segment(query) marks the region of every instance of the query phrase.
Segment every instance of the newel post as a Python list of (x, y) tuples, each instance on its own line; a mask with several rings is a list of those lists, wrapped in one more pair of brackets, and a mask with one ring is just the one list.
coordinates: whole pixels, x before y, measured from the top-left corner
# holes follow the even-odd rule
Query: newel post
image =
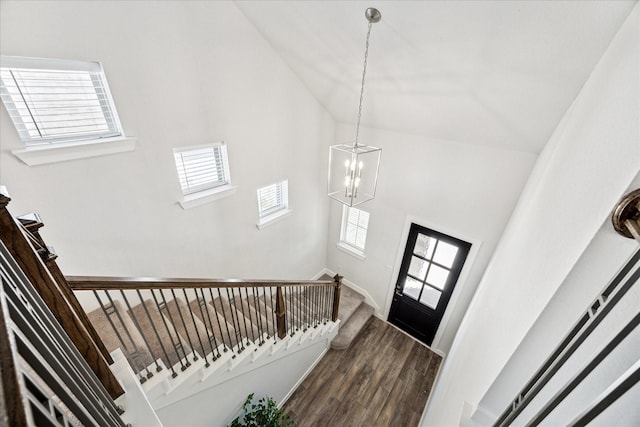
[(332, 313), (332, 321), (337, 321), (338, 317), (340, 299), (342, 283), (343, 276), (336, 274), (334, 277), (335, 284), (334, 286), (335, 288), (334, 293)]
[(277, 287), (276, 304), (277, 328), (278, 337), (281, 339), (285, 339), (287, 333), (286, 330), (286, 312), (285, 301), (281, 285)]

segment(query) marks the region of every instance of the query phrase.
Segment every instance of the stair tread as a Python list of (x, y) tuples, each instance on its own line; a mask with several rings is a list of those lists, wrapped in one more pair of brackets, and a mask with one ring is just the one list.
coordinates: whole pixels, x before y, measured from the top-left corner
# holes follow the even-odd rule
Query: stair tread
[(343, 285), (341, 290), (340, 303), (338, 313), (338, 318), (341, 322), (345, 323), (356, 311), (364, 301), (366, 299), (363, 295), (348, 287)]
[[(153, 300), (147, 299), (143, 303), (132, 307), (131, 314), (136, 317), (142, 331), (144, 331), (151, 350), (156, 357), (160, 357), (169, 366), (176, 364), (183, 356), (191, 352), (191, 348), (177, 332), (171, 320), (167, 317), (165, 313), (160, 313), (156, 304)], [(180, 353), (176, 354), (175, 346), (177, 345), (181, 347)]]
[[(114, 312), (111, 316), (111, 322), (107, 317), (101, 308), (99, 308), (87, 314), (90, 321), (93, 325), (109, 352), (126, 345), (126, 355), (131, 365), (136, 369), (142, 369), (151, 363), (153, 359), (146, 346), (143, 338), (121, 302), (117, 300), (113, 301), (114, 308), (119, 315)], [(114, 325), (116, 327), (120, 338), (113, 329)], [(122, 345), (120, 339), (122, 339), (126, 342)]]
[(349, 317), (348, 321), (341, 323), (339, 333), (333, 340), (331, 344), (331, 348), (336, 349), (347, 349), (373, 314), (374, 312), (374, 308), (367, 304), (362, 302), (352, 315)]
[(197, 317), (207, 325), (208, 325), (207, 330), (213, 332), (214, 342), (216, 346), (223, 344), (230, 348), (234, 347), (237, 343), (234, 338), (235, 336), (235, 330), (227, 322), (225, 318), (215, 311), (210, 301), (207, 302), (201, 305), (202, 300), (197, 299), (190, 302), (190, 306)]

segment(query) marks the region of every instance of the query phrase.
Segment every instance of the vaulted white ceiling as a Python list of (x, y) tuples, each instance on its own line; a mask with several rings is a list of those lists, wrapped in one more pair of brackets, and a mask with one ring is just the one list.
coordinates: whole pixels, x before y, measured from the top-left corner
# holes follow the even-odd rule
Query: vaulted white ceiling
[(238, 6), (321, 103), (338, 122), (356, 123), (367, 22), (363, 14), (367, 7), (376, 7), (382, 12), (382, 19), (372, 30), (362, 121), (362, 125), (443, 139), (538, 153), (546, 143), (636, 1), (531, 1), (237, 1)]

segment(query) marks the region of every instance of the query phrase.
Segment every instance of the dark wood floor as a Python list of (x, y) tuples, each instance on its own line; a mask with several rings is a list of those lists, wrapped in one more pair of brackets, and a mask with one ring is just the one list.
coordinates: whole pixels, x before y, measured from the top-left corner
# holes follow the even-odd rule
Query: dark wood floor
[(284, 409), (301, 427), (320, 426), (343, 427), (374, 426), (414, 427), (418, 424), (441, 362), (441, 357), (387, 323), (373, 317), (348, 350), (330, 350), (284, 405)]

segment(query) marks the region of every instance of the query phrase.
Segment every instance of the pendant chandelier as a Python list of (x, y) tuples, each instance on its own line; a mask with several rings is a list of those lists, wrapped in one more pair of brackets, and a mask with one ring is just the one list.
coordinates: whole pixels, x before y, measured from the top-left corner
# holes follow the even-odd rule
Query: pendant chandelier
[(380, 21), (382, 15), (376, 8), (368, 8), (365, 13), (366, 18), (369, 22), (366, 40), (364, 60), (357, 120), (355, 139), (353, 144), (341, 144), (330, 146), (329, 161), (328, 196), (348, 206), (355, 206), (374, 198), (376, 189), (381, 150), (382, 149), (365, 145), (359, 143), (359, 130), (362, 112), (362, 107), (370, 37), (372, 24)]

